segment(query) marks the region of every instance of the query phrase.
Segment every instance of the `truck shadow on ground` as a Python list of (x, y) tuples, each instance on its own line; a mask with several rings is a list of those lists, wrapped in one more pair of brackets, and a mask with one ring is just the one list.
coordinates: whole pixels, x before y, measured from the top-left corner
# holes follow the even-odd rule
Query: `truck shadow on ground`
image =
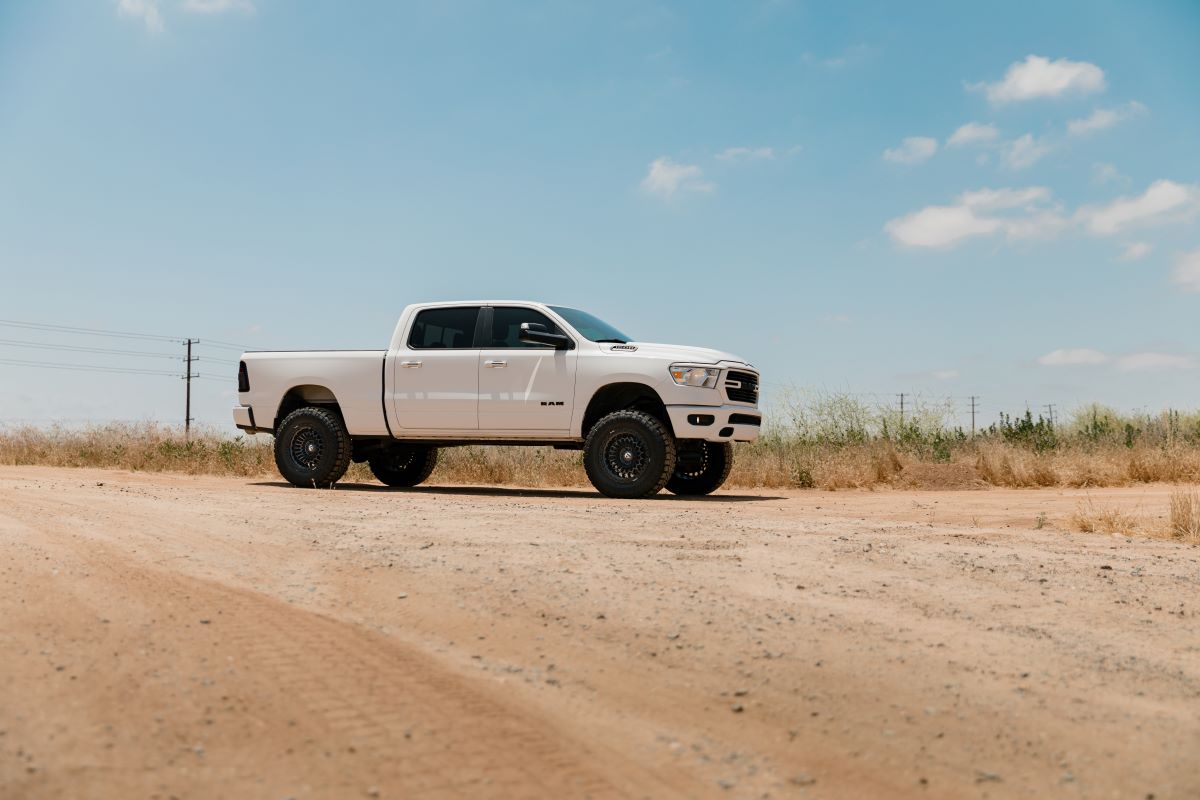
[[(485, 496), (552, 499), (561, 498), (576, 498), (602, 500), (608, 499), (595, 491), (565, 488), (531, 488), (509, 487), (467, 486), (422, 486), (406, 488), (395, 488), (377, 484), (363, 483), (338, 483), (333, 491), (348, 491), (370, 493), (397, 493), (468, 496)], [(676, 496), (664, 490), (649, 500), (658, 500), (700, 502), (736, 502), (777, 501), (787, 499), (781, 496), (721, 494), (697, 497)], [(249, 484), (255, 486), (294, 489), (298, 488), (284, 481), (262, 481)]]

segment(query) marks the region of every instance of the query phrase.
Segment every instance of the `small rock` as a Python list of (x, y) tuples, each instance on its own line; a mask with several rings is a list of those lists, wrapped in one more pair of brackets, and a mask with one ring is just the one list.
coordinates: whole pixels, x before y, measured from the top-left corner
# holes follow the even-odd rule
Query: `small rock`
[(790, 781), (793, 785), (802, 786), (807, 786), (815, 784), (817, 782), (815, 778), (805, 773), (799, 773), (791, 778)]
[(401, 593), (397, 595), (397, 599), (405, 599), (408, 597), (407, 593)]
[(210, 619), (200, 619), (198, 623), (205, 625), (212, 623)]
[(744, 710), (744, 706), (741, 704), (733, 704), (730, 710), (734, 713), (742, 713)]
[(734, 696), (739, 697), (743, 697), (749, 693), (749, 689), (741, 688), (734, 691)]
[(977, 770), (976, 779), (976, 783), (993, 782), (1001, 782), (1002, 778), (999, 774), (991, 772)]
[(718, 781), (718, 784), (722, 789), (729, 790), (736, 786), (736, 780), (730, 779), (722, 779)]

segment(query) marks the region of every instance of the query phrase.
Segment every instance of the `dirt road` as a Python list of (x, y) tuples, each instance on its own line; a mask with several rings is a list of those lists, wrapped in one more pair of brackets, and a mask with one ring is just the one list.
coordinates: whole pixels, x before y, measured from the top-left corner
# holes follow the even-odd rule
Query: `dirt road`
[[(1198, 797), (1200, 782), (1200, 547), (1063, 531), (1083, 491), (725, 493), (708, 500), (610, 501), (588, 491), (495, 490), (440, 486), (405, 492), (364, 485), (309, 492), (266, 481), (36, 468), (0, 468), (0, 796), (5, 798), (284, 797)], [(1094, 501), (1165, 514), (1167, 488), (1091, 491)]]

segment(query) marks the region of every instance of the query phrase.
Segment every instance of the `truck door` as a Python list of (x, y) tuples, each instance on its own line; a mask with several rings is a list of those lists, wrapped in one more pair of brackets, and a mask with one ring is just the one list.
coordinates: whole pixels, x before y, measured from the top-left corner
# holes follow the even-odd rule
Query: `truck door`
[(401, 439), (404, 433), (427, 433), (473, 431), (478, 430), (479, 350), (474, 343), (481, 310), (479, 306), (431, 307), (417, 312), (405, 343), (395, 355), (393, 410), (400, 429), (392, 432)]
[(540, 432), (560, 436), (569, 430), (572, 416), (577, 358), (577, 350), (557, 350), (552, 347), (521, 342), (519, 336), (521, 322), (542, 323), (550, 332), (564, 332), (544, 314), (534, 309), (514, 306), (498, 306), (484, 309), (482, 348), (479, 353), (479, 427), (481, 433), (519, 432), (528, 434)]

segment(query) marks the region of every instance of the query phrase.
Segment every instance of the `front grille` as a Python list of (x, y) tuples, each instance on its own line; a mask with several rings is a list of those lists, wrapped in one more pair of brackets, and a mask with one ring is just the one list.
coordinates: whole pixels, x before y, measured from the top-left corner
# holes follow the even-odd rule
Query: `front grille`
[(727, 375), (725, 381), (725, 391), (728, 399), (735, 402), (756, 404), (758, 399), (758, 376), (752, 373), (740, 371), (730, 371)]

